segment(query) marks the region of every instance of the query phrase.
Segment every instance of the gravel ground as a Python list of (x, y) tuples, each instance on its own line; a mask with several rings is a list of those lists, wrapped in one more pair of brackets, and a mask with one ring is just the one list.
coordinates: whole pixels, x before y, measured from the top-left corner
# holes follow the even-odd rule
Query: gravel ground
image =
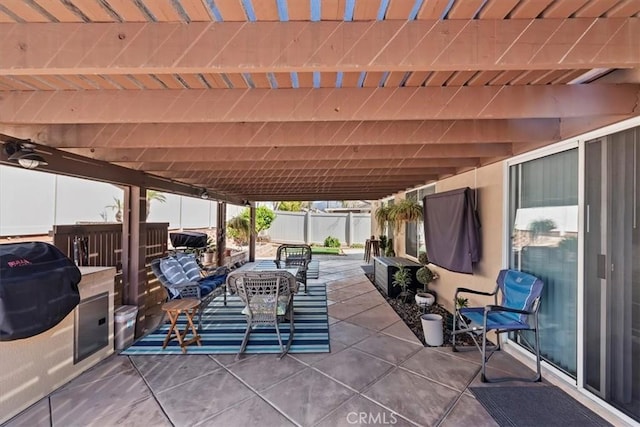
[[(377, 286), (376, 288), (421, 342), (426, 345), (420, 317), (423, 314), (438, 314), (442, 316), (443, 320), (443, 346), (447, 347), (451, 347), (451, 335), (453, 316), (442, 306), (437, 303), (425, 308), (424, 312), (415, 302), (412, 295), (406, 303), (399, 299), (387, 297)], [(471, 346), (475, 345), (471, 337), (467, 334), (459, 334), (456, 339), (456, 344), (462, 346)], [(367, 274), (368, 279), (373, 283), (373, 277)]]

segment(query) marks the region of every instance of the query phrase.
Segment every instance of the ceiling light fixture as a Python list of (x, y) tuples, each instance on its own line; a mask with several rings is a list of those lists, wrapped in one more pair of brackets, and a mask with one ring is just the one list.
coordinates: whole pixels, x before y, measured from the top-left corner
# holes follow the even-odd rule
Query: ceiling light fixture
[(200, 195), (201, 198), (206, 200), (207, 199), (209, 198), (209, 195), (206, 189), (202, 189)]
[(48, 165), (45, 159), (34, 151), (35, 145), (30, 143), (21, 143), (13, 141), (9, 141), (4, 143), (4, 150), (8, 157), (8, 161), (19, 164), (26, 169), (34, 169), (42, 165)]

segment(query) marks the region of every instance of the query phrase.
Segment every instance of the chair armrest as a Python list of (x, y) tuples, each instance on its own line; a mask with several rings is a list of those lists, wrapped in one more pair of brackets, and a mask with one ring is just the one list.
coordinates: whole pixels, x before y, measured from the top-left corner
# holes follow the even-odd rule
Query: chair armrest
[(487, 313), (493, 311), (500, 311), (514, 313), (531, 315), (536, 313), (532, 312), (534, 311), (529, 311), (511, 308), (498, 305), (487, 305), (484, 310), (486, 314)]
[(455, 293), (456, 297), (459, 293), (468, 293), (480, 295), (489, 296), (494, 296), (496, 293), (496, 291), (492, 292), (485, 292), (474, 290), (467, 288), (462, 288), (457, 288)]
[(227, 266), (221, 266), (217, 267), (210, 267), (204, 270), (206, 272), (206, 276), (228, 274), (229, 270)]
[(299, 289), (299, 283), (296, 279), (295, 284), (296, 285), (291, 286), (290, 289), (291, 294), (290, 297), (293, 298), (293, 294), (294, 294), (298, 293)]
[(175, 285), (171, 285), (170, 288), (171, 289), (178, 292), (182, 298), (195, 297), (199, 299), (201, 298), (200, 288), (197, 282), (189, 282)]

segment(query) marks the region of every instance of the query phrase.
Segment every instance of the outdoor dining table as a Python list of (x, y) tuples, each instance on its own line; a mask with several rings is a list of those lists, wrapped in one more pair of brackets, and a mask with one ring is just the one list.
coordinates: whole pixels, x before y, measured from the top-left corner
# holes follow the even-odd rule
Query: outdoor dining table
[(256, 272), (266, 272), (281, 271), (285, 271), (291, 274), (296, 278), (298, 273), (299, 269), (300, 268), (296, 267), (278, 268), (276, 262), (268, 263), (264, 262), (264, 263), (257, 264), (250, 270)]

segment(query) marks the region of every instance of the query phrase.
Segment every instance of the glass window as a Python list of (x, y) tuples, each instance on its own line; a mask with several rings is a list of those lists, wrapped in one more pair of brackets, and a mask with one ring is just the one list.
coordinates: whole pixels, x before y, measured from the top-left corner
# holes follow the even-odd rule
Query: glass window
[[(511, 241), (510, 246), (510, 268), (525, 271), (542, 279), (545, 284), (542, 295), (539, 315), (541, 356), (560, 369), (575, 377), (576, 373), (576, 316), (578, 228), (578, 149), (574, 149), (509, 167), (509, 196)], [(533, 336), (529, 331), (511, 337), (524, 346), (532, 349)]]
[[(417, 258), (419, 253), (425, 251), (424, 228), (423, 222), (421, 221), (417, 223), (405, 223), (405, 255)], [(406, 193), (405, 198), (412, 200), (416, 200), (422, 204), (423, 200), (426, 195), (435, 193), (435, 185), (431, 185), (420, 189), (411, 191)]]

